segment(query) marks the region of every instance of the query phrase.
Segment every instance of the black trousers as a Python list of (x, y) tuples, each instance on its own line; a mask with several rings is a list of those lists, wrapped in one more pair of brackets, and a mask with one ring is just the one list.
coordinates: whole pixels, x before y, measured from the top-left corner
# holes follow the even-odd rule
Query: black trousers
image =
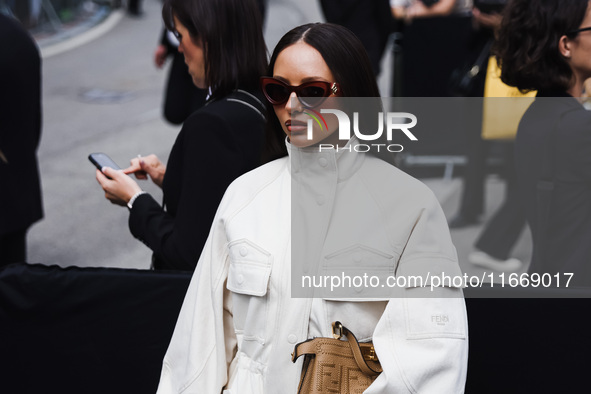
[(508, 258), (511, 251), (523, 230), (526, 224), (525, 208), (518, 191), (518, 187), (515, 170), (514, 153), (514, 145), (511, 141), (503, 144), (505, 149), (504, 158), (503, 175), (507, 184), (504, 202), (487, 223), (475, 244), (476, 248), (498, 259), (504, 260)]
[[(463, 176), (463, 186), (459, 214), (468, 219), (476, 219), (484, 210), (484, 185), (487, 172), (486, 166), (486, 162), (490, 148), (490, 142), (482, 140), (479, 124), (467, 129), (466, 140), (468, 149), (467, 156), (468, 164), (465, 169)], [(483, 112), (479, 107), (480, 114)], [(481, 116), (477, 117), (482, 120)]]
[(0, 235), (0, 267), (17, 262), (26, 262), (26, 237), (27, 229)]
[[(475, 219), (484, 212), (484, 184), (487, 173), (486, 163), (491, 144), (491, 142), (481, 139), (481, 131), (483, 115), (483, 102), (476, 100), (467, 102), (467, 110), (474, 116), (466, 116), (472, 123), (465, 128), (466, 132), (465, 138), (468, 163), (463, 175), (463, 188), (459, 214), (468, 220)], [(473, 32), (469, 45), (468, 54), (466, 58), (467, 64), (473, 64), (485, 48), (492, 36), (492, 32), (485, 30)], [(482, 72), (475, 77), (469, 97), (483, 97), (486, 79), (486, 72)], [(507, 158), (513, 163), (513, 158)]]

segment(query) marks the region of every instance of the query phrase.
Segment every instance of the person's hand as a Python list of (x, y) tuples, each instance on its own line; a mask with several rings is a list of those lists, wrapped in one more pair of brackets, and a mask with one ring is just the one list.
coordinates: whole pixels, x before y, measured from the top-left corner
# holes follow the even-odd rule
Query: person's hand
[(406, 7), (391, 7), (391, 12), (395, 19), (403, 20), (406, 16)]
[(96, 179), (105, 192), (105, 197), (112, 203), (117, 205), (126, 206), (126, 205), (134, 195), (142, 190), (135, 181), (121, 170), (115, 170), (105, 166), (101, 171), (97, 169), (96, 172)]
[(130, 161), (130, 166), (122, 171), (126, 174), (135, 174), (137, 179), (145, 180), (149, 176), (157, 186), (161, 187), (166, 170), (166, 166), (159, 160), (157, 156), (152, 154), (148, 156), (135, 158)]
[(166, 46), (159, 44), (154, 53), (154, 61), (157, 68), (162, 68), (166, 60), (168, 53)]
[(474, 20), (478, 26), (481, 26), (497, 30), (500, 26), (502, 21), (502, 15), (496, 12), (490, 14), (481, 12), (478, 8), (473, 8), (472, 13)]

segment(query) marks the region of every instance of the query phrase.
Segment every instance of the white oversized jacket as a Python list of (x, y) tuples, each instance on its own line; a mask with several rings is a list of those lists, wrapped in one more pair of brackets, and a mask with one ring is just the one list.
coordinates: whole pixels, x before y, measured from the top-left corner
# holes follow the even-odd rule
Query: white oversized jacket
[[(383, 258), (380, 263), (397, 276), (418, 273), (461, 275), (443, 212), (431, 191), (420, 182), (372, 156), (331, 150), (318, 153), (317, 148), (298, 149), (288, 144), (289, 156), (269, 163), (238, 178), (228, 189), (220, 205), (181, 310), (172, 339), (164, 359), (158, 394), (186, 393), (211, 394), (255, 394), (296, 393), (303, 357), (294, 364), (290, 357), (295, 344), (314, 336), (331, 337), (331, 322), (339, 320), (362, 341), (372, 340), (384, 371), (364, 393), (426, 393), (440, 394), (463, 393), (466, 376), (468, 348), (466, 311), (461, 289), (449, 288), (439, 289), (440, 298), (415, 298), (431, 291), (423, 288), (399, 288), (399, 295), (388, 299), (331, 300), (291, 297), (291, 209), (292, 187), (298, 187), (301, 197), (321, 207), (331, 215), (315, 215), (322, 229), (311, 231), (317, 241), (318, 231), (323, 234), (321, 243), (310, 241), (310, 257), (318, 244), (317, 264), (331, 265), (331, 256), (339, 256), (340, 262), (351, 258), (359, 267), (376, 256)], [(367, 236), (361, 228), (343, 242), (353, 242), (353, 246), (338, 251), (330, 234), (338, 231), (339, 219), (359, 210), (378, 228), (383, 236)]]

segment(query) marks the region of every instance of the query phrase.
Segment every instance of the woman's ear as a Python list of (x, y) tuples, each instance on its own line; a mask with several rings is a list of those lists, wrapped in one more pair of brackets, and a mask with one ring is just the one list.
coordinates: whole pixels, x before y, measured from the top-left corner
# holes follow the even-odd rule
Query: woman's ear
[(568, 59), (571, 57), (571, 51), (570, 47), (571, 45), (570, 40), (566, 35), (562, 35), (560, 39), (558, 44), (558, 48), (562, 56)]

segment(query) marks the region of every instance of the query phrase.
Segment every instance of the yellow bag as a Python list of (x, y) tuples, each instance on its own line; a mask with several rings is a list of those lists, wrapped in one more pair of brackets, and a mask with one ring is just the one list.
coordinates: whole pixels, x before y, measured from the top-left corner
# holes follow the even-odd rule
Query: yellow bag
[(490, 57), (487, 70), (484, 93), (483, 121), (482, 128), (482, 138), (486, 140), (510, 140), (515, 138), (520, 120), (527, 109), (534, 100), (536, 93), (535, 91), (523, 94), (516, 88), (508, 86), (501, 81), (500, 76), (501, 72), (494, 57)]

